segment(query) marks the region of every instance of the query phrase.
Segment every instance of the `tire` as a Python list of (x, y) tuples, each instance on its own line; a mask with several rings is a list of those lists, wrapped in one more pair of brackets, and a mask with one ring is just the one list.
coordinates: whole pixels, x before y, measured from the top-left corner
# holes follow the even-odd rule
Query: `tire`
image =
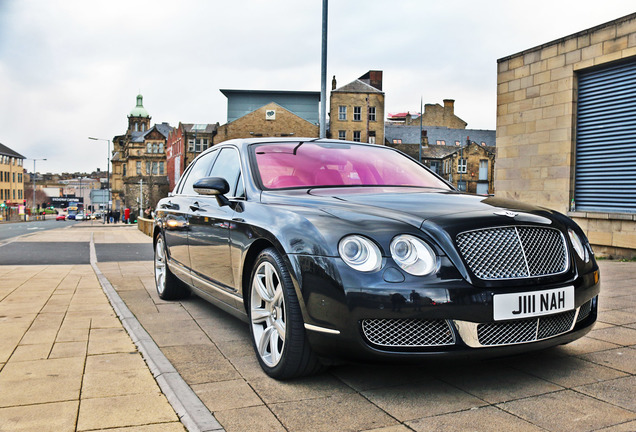
[(259, 363), (266, 374), (273, 378), (283, 380), (314, 374), (321, 371), (323, 367), (309, 345), (305, 332), (301, 311), (288, 270), (287, 270), (280, 254), (272, 247), (261, 252), (256, 261), (251, 274), (248, 310), (252, 342)]
[(156, 241), (154, 251), (154, 275), (157, 292), (160, 298), (164, 300), (175, 300), (184, 298), (189, 295), (189, 290), (170, 270), (167, 263), (167, 251), (163, 237), (160, 233)]

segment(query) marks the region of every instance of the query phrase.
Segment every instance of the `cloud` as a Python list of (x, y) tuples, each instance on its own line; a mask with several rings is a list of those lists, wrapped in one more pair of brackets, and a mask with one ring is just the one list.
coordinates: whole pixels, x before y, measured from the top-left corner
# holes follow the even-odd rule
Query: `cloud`
[[(148, 0), (95, 2), (80, 0), (0, 0), (0, 142), (28, 157), (47, 157), (41, 168), (52, 172), (106, 170), (104, 155), (106, 143), (87, 140), (88, 135), (108, 139), (126, 131), (128, 114), (134, 106), (137, 93), (141, 92), (153, 122), (225, 123), (227, 99), (218, 91), (222, 88), (320, 91), (321, 1), (273, 0), (242, 0), (237, 2)], [(455, 112), (473, 128), (495, 128), (497, 59), (634, 12), (632, 1), (611, 0), (600, 3), (589, 0), (535, 1), (531, 7), (518, 2), (453, 0), (442, 2), (368, 0), (364, 2), (340, 1), (329, 3), (328, 88), (333, 74), (342, 86), (371, 69), (383, 69), (387, 111), (419, 110), (420, 96), (427, 103), (441, 103), (444, 98), (456, 99)]]

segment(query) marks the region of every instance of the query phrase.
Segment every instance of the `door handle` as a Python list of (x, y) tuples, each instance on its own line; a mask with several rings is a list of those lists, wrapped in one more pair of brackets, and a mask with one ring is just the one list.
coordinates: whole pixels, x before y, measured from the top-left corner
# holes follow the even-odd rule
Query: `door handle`
[(170, 201), (169, 201), (166, 203), (161, 205), (161, 208), (165, 209), (174, 210), (179, 210), (179, 206), (178, 204), (174, 204)]
[(202, 209), (199, 204), (198, 202), (194, 202), (190, 207), (191, 211), (198, 211)]

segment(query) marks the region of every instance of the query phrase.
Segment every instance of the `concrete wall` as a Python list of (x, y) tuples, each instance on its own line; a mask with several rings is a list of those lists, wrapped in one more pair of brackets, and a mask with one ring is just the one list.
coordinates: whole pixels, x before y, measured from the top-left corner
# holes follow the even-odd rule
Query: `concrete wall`
[[(618, 61), (636, 61), (636, 13), (628, 16), (498, 60), (497, 117), (497, 164), (495, 172), (495, 189), (498, 196), (529, 202), (567, 213), (573, 194), (574, 181), (576, 122), (577, 72)], [(591, 242), (598, 250), (611, 255), (635, 256), (636, 252), (636, 221), (633, 214), (600, 213), (591, 214), (578, 212), (571, 214), (588, 234)]]

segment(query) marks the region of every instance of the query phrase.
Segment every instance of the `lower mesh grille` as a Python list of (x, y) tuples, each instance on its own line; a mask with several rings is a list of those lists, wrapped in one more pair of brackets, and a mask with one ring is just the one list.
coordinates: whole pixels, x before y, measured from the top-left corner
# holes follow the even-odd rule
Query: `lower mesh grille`
[(579, 322), (585, 319), (590, 315), (592, 307), (592, 299), (581, 306), (577, 320), (577, 322)]
[(456, 342), (447, 320), (394, 319), (366, 319), (361, 322), (364, 337), (372, 344), (384, 347), (394, 347), (407, 348), (452, 345)]
[(515, 344), (540, 340), (556, 336), (569, 331), (573, 323), (577, 311), (573, 310), (564, 313), (543, 317), (503, 322), (479, 324), (477, 328), (478, 339), (480, 344), (486, 346)]

